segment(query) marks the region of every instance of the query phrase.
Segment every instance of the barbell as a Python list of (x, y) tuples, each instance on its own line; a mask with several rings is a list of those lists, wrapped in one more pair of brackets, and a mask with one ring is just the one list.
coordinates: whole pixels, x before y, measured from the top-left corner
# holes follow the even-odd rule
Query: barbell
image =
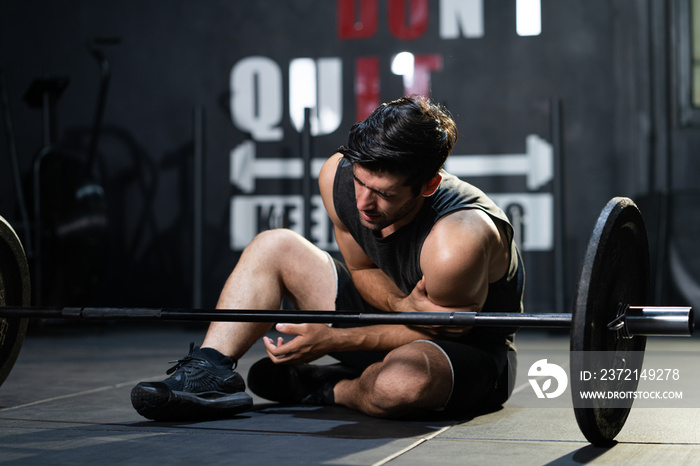
[[(600, 213), (587, 246), (571, 313), (532, 314), (485, 312), (424, 312), (364, 313), (340, 311), (285, 311), (160, 308), (30, 307), (30, 273), (23, 247), (12, 227), (0, 216), (0, 386), (13, 366), (20, 351), (29, 318), (116, 320), (213, 321), (430, 325), (505, 327), (571, 328), (570, 374), (575, 374), (589, 367), (590, 361), (579, 355), (605, 352), (628, 369), (641, 371), (642, 358), (631, 357), (634, 352), (644, 352), (647, 336), (691, 336), (694, 329), (694, 317), (691, 307), (669, 307), (649, 306), (650, 270), (648, 240), (642, 214), (630, 198), (616, 197), (609, 201)], [(631, 408), (633, 397), (620, 408), (602, 399), (587, 407), (574, 406), (576, 420), (584, 436), (595, 445), (608, 445), (623, 427)], [(582, 381), (571, 378), (572, 396), (582, 388)], [(637, 381), (631, 386), (626, 384), (626, 389), (637, 390)]]

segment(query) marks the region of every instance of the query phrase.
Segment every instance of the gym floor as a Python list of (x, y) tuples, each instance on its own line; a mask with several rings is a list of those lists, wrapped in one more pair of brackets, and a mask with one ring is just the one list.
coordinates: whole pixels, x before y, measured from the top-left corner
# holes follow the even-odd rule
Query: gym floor
[[(189, 464), (380, 465), (429, 464), (433, 465), (480, 464), (695, 464), (700, 463), (700, 394), (684, 392), (684, 408), (657, 407), (633, 409), (614, 446), (607, 448), (593, 447), (580, 433), (571, 407), (535, 409), (518, 401), (529, 388), (526, 367), (520, 366), (514, 394), (502, 410), (462, 421), (420, 421), (404, 422), (374, 419), (340, 407), (283, 406), (256, 398), (254, 409), (233, 419), (198, 423), (155, 423), (142, 418), (131, 408), (129, 392), (138, 381), (164, 379), (168, 361), (185, 356), (190, 342), (200, 343), (206, 327), (180, 324), (139, 325), (113, 324), (87, 324), (73, 325), (46, 323), (30, 327), (18, 360), (0, 391), (0, 464)], [(700, 352), (700, 338), (649, 338), (646, 355), (677, 369), (692, 387), (700, 387), (700, 374), (691, 358), (677, 357)], [(516, 341), (520, 352), (538, 354), (567, 353), (568, 334), (521, 330)], [(259, 344), (238, 365), (242, 374), (265, 353)]]

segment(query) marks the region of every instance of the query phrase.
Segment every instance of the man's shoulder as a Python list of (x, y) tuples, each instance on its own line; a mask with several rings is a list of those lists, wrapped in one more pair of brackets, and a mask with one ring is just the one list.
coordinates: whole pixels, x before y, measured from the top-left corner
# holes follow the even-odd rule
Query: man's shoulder
[(330, 178), (331, 184), (339, 165), (339, 163), (343, 157), (341, 153), (336, 153), (325, 161), (321, 169), (319, 176), (319, 181), (322, 178)]
[(477, 208), (465, 208), (449, 213), (438, 220), (426, 237), (421, 255), (426, 254), (435, 259), (454, 260), (462, 254), (468, 254), (475, 250), (488, 249), (499, 242), (500, 232), (494, 221), (488, 214)]
[(335, 224), (339, 224), (339, 222), (333, 201), (333, 193), (336, 174), (342, 158), (342, 154), (336, 153), (325, 161), (320, 171), (318, 180), (320, 193), (326, 210), (331, 219)]
[(464, 209), (449, 214), (439, 220), (427, 236), (421, 251), (420, 265), (429, 295), (440, 302), (469, 303), (482, 305), (486, 297), (490, 273), (490, 259), (495, 239), (494, 226), (488, 215), (477, 209)]
[(510, 251), (507, 234), (490, 215), (479, 209), (462, 209), (447, 215), (438, 221), (430, 232), (424, 243), (421, 253), (421, 265), (426, 275), (431, 271), (440, 274), (455, 274), (465, 276), (469, 276), (477, 270), (486, 270), (490, 281), (500, 278), (507, 269)]
[(437, 220), (430, 233), (439, 232), (468, 235), (485, 228), (488, 229), (495, 228), (495, 223), (489, 214), (476, 207), (465, 207), (453, 211), (444, 215)]

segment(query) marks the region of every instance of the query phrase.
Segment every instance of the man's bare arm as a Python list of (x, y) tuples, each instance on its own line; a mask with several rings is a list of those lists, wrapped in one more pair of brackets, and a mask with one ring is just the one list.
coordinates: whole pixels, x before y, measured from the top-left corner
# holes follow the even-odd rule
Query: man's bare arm
[(333, 202), (333, 185), (338, 164), (341, 158), (341, 154), (336, 154), (325, 163), (319, 177), (319, 184), (325, 208), (334, 226), (336, 242), (353, 279), (353, 283), (365, 300), (378, 309), (390, 311), (394, 301), (403, 297), (403, 293), (385, 273), (381, 271), (365, 253), (345, 227), (337, 216)]
[(448, 310), (439, 303), (431, 302), (423, 291), (417, 290), (408, 296), (398, 288), (391, 278), (378, 268), (357, 243), (339, 219), (335, 210), (332, 197), (333, 185), (338, 164), (343, 155), (337, 153), (325, 163), (319, 177), (319, 184), (325, 208), (334, 226), (336, 239), (339, 249), (352, 276), (355, 287), (364, 299), (375, 308), (388, 312), (407, 311), (444, 311)]
[[(395, 284), (364, 252), (340, 221), (333, 205), (332, 192), (338, 163), (343, 156), (336, 154), (324, 164), (319, 177), (319, 185), (326, 210), (335, 227), (336, 240), (357, 290), (367, 302), (378, 309), (386, 311), (407, 310), (412, 309), (397, 309), (397, 304), (406, 296)], [(352, 329), (335, 329), (333, 344), (335, 348), (371, 350), (388, 350), (418, 339), (426, 338), (426, 334), (420, 329), (394, 325), (377, 325)]]

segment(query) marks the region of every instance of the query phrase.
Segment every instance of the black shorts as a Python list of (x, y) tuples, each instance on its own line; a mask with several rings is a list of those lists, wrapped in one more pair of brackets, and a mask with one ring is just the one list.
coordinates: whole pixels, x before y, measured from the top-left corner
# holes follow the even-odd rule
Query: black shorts
[[(484, 342), (478, 345), (451, 340), (424, 340), (437, 346), (444, 352), (452, 367), (452, 392), (446, 404), (441, 410), (450, 415), (469, 415), (498, 408), (506, 401), (512, 392), (516, 368), (515, 349), (502, 338)], [(337, 275), (337, 283), (336, 310), (371, 312), (381, 312), (364, 301), (353, 285), (349, 272), (344, 264), (334, 259)], [(387, 352), (378, 352), (360, 351), (336, 353), (330, 355), (346, 365), (355, 368), (359, 374), (370, 365), (383, 360)], [(357, 325), (334, 324), (335, 327), (348, 327)]]

